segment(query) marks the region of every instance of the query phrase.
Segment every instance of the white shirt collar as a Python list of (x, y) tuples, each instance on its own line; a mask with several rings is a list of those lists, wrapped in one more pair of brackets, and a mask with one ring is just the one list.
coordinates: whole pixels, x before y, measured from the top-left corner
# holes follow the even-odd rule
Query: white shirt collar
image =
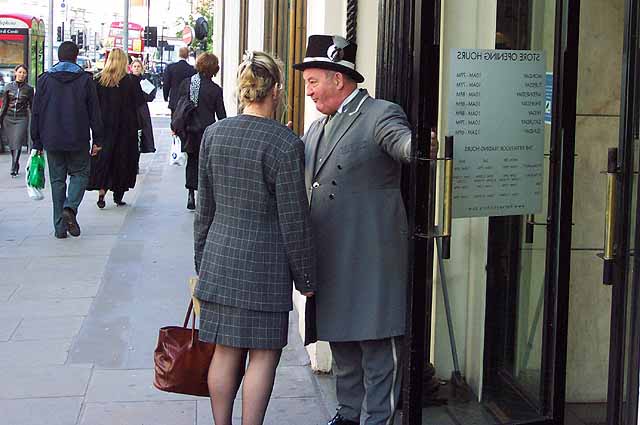
[(345, 106), (352, 100), (356, 97), (359, 92), (359, 90), (357, 87), (343, 102), (337, 110), (337, 113), (342, 113), (344, 109)]

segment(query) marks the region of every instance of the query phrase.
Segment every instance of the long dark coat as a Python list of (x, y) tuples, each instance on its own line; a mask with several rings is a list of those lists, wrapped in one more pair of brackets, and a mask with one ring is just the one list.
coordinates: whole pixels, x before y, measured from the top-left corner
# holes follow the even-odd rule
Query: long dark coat
[[(138, 120), (138, 124), (142, 131), (142, 136), (140, 140), (140, 153), (152, 153), (156, 151), (155, 146), (152, 123), (149, 108), (147, 104), (155, 99), (157, 91), (157, 88), (148, 94), (143, 91), (143, 96), (145, 100), (145, 103), (138, 107), (137, 112)], [(140, 82), (142, 79), (136, 76), (132, 76)]]
[[(200, 143), (205, 129), (210, 125), (219, 120), (227, 117), (223, 99), (223, 95), (222, 88), (210, 79), (201, 74), (201, 82), (198, 100), (198, 105), (188, 126), (187, 133), (187, 140), (182, 142), (182, 150), (191, 154), (197, 154), (200, 150)], [(190, 86), (190, 78), (186, 78), (181, 84), (179, 90), (178, 97), (185, 96), (189, 96)]]
[(98, 98), (104, 124), (104, 135), (103, 148), (97, 156), (92, 157), (90, 179), (87, 190), (107, 189), (116, 192), (124, 192), (135, 186), (139, 160), (138, 133), (139, 128), (137, 110), (145, 101), (138, 80), (133, 76), (127, 75), (114, 87), (104, 87), (96, 80)]
[(313, 342), (315, 338), (326, 341), (356, 341), (381, 339), (404, 334), (405, 326), (408, 243), (408, 224), (400, 189), (401, 162), (408, 161), (411, 131), (404, 112), (398, 105), (369, 97), (366, 90), (362, 90), (353, 100), (325, 126), (324, 117), (313, 123), (303, 138), (305, 145), (305, 177), (318, 258), (318, 288), (315, 296), (308, 301), (309, 310), (306, 342)]

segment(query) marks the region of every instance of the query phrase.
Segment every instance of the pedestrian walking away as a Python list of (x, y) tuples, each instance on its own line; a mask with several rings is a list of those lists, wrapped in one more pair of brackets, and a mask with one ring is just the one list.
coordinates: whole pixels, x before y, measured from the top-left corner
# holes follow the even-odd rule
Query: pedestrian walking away
[(101, 210), (106, 206), (105, 197), (108, 190), (113, 191), (113, 201), (118, 206), (126, 205), (123, 196), (127, 191), (135, 186), (138, 170), (140, 152), (138, 142), (138, 132), (139, 126), (137, 109), (146, 104), (138, 78), (127, 73), (127, 55), (120, 49), (113, 49), (110, 54), (103, 70), (96, 78), (97, 92), (104, 123), (104, 140), (103, 149), (92, 160), (90, 178), (87, 190), (99, 190), (97, 205)]
[(364, 423), (368, 425), (387, 425), (393, 423), (401, 386), (402, 337), (405, 332), (405, 324), (408, 245), (408, 224), (400, 189), (402, 163), (411, 160), (411, 128), (401, 107), (393, 103), (372, 98), (367, 91), (356, 86), (365, 80), (355, 67), (357, 45), (339, 36), (315, 35), (309, 38), (305, 57), (302, 63), (295, 64), (294, 68), (303, 72), (306, 94), (324, 116), (312, 123), (304, 137), (306, 164), (306, 184), (314, 233), (317, 237), (318, 267), (318, 293), (308, 303), (307, 328), (306, 343), (314, 342), (313, 336), (329, 342), (336, 365), (336, 389), (339, 410), (328, 425), (358, 425), (364, 408)]
[(34, 93), (34, 89), (27, 82), (28, 70), (25, 65), (19, 65), (14, 69), (15, 81), (5, 85), (2, 100), (2, 106), (0, 110), (0, 127), (2, 127), (3, 135), (7, 142), (12, 156), (11, 167), (10, 173), (12, 177), (18, 176), (20, 166), (19, 161), (23, 146), (31, 150), (31, 139), (29, 133), (29, 124)]
[(196, 67), (197, 73), (182, 82), (178, 92), (179, 98), (187, 98), (194, 104), (195, 110), (191, 113), (185, 135), (178, 134), (182, 140), (182, 151), (187, 153), (187, 162), (185, 172), (185, 186), (188, 191), (187, 209), (195, 210), (195, 192), (198, 188), (198, 163), (201, 139), (206, 128), (218, 120), (226, 118), (226, 112), (223, 101), (222, 89), (212, 79), (219, 71), (218, 57), (211, 53), (201, 53), (196, 60)]
[(238, 71), (238, 98), (243, 107), (242, 115), (216, 122), (205, 130), (200, 152), (198, 200), (194, 223), (195, 266), (200, 278), (194, 294), (201, 301), (200, 338), (204, 341), (217, 344), (207, 376), (215, 425), (231, 425), (234, 401), (241, 382), (245, 355), (249, 358), (243, 384), (242, 401), (242, 424), (259, 425), (263, 423), (282, 349), (287, 343), (289, 313), (292, 309), (291, 281), (303, 295), (311, 296), (315, 289), (315, 253), (308, 207), (304, 184), (304, 147), (299, 138), (288, 128), (271, 118), (282, 99), (283, 72), (273, 58), (261, 51), (247, 54)]
[(163, 82), (163, 92), (164, 100), (168, 102), (168, 107), (173, 115), (178, 98), (178, 91), (183, 80), (189, 78), (197, 72), (187, 61), (189, 54), (189, 50), (185, 47), (181, 47), (178, 53), (180, 60), (174, 63), (168, 65), (164, 73)]
[(151, 117), (148, 104), (149, 102), (153, 102), (157, 93), (157, 88), (153, 88), (150, 92), (145, 91), (145, 87), (149, 88), (153, 85), (144, 75), (144, 64), (138, 59), (134, 59), (131, 64), (131, 74), (137, 78), (142, 89), (145, 102), (137, 108), (138, 128), (139, 126), (138, 139), (139, 149), (140, 153), (153, 153), (156, 151)]
[[(81, 231), (76, 216), (87, 185), (90, 169), (90, 155), (95, 155), (101, 150), (103, 135), (103, 127), (96, 89), (91, 76), (75, 63), (78, 55), (78, 46), (71, 42), (62, 42), (58, 49), (59, 62), (38, 78), (33, 103), (31, 126), (31, 137), (33, 141), (33, 149), (46, 152), (50, 177), (53, 207), (53, 219), (56, 238), (67, 238), (67, 232), (73, 236), (79, 236)], [(69, 176), (69, 184), (67, 193), (67, 176)], [(90, 146), (91, 137), (93, 141)]]

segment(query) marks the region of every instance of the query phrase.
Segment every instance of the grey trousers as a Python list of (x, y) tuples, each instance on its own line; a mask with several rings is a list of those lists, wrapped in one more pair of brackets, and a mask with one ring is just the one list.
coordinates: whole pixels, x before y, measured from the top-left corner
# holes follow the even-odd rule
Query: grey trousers
[[(62, 215), (63, 208), (70, 208), (76, 213), (84, 195), (89, 178), (90, 170), (90, 156), (87, 148), (79, 151), (46, 151), (50, 178), (53, 207), (53, 219), (55, 231), (60, 234), (66, 231), (66, 226), (63, 222)], [(67, 176), (70, 176), (68, 190), (67, 189)]]
[(395, 337), (386, 339), (348, 342), (329, 342), (336, 365), (336, 389), (338, 404), (338, 413), (346, 419), (360, 423), (361, 410), (364, 414), (364, 425), (388, 425), (393, 424), (393, 417), (397, 408), (397, 402), (400, 395), (402, 370), (401, 363), (402, 359), (403, 337)]

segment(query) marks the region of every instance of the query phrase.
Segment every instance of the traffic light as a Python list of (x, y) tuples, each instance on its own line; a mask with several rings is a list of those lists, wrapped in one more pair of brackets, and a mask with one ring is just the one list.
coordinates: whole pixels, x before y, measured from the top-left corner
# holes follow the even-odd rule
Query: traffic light
[(62, 40), (62, 28), (63, 27), (59, 26), (57, 28), (57, 42), (61, 42)]
[(152, 47), (158, 47), (157, 38), (157, 27), (153, 26), (149, 26), (144, 28), (144, 38), (145, 46)]
[(76, 44), (77, 44), (77, 36), (74, 34), (72, 34), (71, 37), (71, 41)]
[(79, 49), (82, 49), (84, 46), (84, 33), (81, 31), (79, 31), (77, 35), (77, 44)]

